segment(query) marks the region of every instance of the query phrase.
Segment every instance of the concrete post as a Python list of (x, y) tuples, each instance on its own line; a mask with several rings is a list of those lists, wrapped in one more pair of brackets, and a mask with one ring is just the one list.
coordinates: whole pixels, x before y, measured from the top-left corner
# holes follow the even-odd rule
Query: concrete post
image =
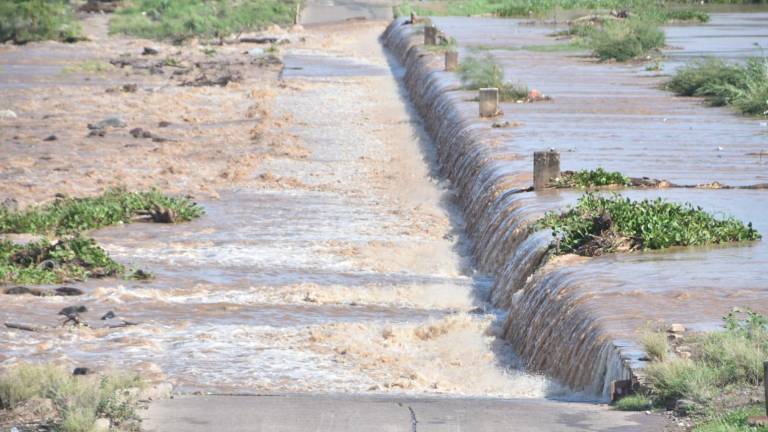
[(480, 117), (495, 117), (499, 112), (499, 92), (498, 88), (479, 88), (479, 113)]
[(458, 52), (454, 51), (445, 51), (445, 71), (455, 71), (458, 67)]
[(534, 181), (534, 189), (539, 190), (548, 187), (551, 180), (560, 176), (560, 153), (554, 150), (550, 150), (548, 151), (544, 151), (534, 152), (534, 171), (533, 175)]
[(437, 45), (437, 28), (434, 26), (425, 26), (424, 31), (424, 45)]

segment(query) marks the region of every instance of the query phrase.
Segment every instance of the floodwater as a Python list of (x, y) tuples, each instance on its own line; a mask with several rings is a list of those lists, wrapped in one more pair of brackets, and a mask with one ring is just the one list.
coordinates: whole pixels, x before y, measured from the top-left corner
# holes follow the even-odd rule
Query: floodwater
[[(479, 220), (481, 245), (474, 250), (480, 262), (501, 269), (491, 293), (495, 305), (510, 309), (505, 335), (534, 370), (544, 370), (578, 389), (591, 389), (606, 396), (608, 380), (623, 376), (605, 355), (606, 340), (619, 348), (619, 356), (635, 367), (641, 366), (637, 334), (653, 321), (678, 322), (699, 330), (714, 329), (734, 306), (768, 313), (768, 249), (764, 240), (751, 243), (610, 255), (593, 259), (565, 259), (551, 264), (532, 279), (528, 278), (550, 239), (545, 234), (529, 235), (519, 228), (550, 210), (561, 209), (575, 201), (581, 193), (573, 191), (514, 193), (530, 184), (533, 151), (551, 149), (560, 150), (563, 171), (602, 167), (636, 177), (652, 177), (687, 185), (718, 183), (745, 186), (768, 182), (768, 125), (765, 119), (739, 116), (726, 108), (707, 108), (697, 99), (675, 97), (659, 89), (668, 76), (646, 73), (644, 64), (602, 64), (580, 52), (535, 52), (522, 47), (552, 44), (555, 26), (533, 26), (517, 21), (463, 18), (436, 18), (435, 24), (459, 42), (461, 56), (491, 54), (504, 66), (507, 77), (552, 96), (553, 101), (528, 104), (502, 103), (504, 115), (493, 122), (510, 121), (509, 128), (491, 128), (489, 122), (478, 121), (472, 93), (457, 91), (450, 94), (471, 129), (484, 133), (486, 159), (498, 161), (482, 184), (504, 185), (494, 193), (493, 216), (469, 214), (467, 220)], [(756, 53), (756, 45), (768, 45), (768, 13), (713, 15), (710, 25), (669, 27), (669, 52), (671, 66), (700, 55), (716, 55), (739, 61)], [(733, 216), (752, 224), (764, 235), (768, 235), (766, 190), (664, 189), (617, 191), (634, 199), (662, 197), (679, 202), (689, 202), (722, 216)], [(453, 77), (440, 75), (450, 88)], [(477, 203), (469, 202), (470, 212), (478, 210)], [(461, 179), (462, 170), (452, 173)]]
[[(51, 360), (97, 368), (119, 367), (140, 370), (148, 377), (169, 380), (181, 390), (234, 393), (293, 392), (375, 392), (510, 397), (539, 397), (560, 393), (557, 384), (522, 370), (511, 348), (500, 336), (505, 312), (492, 308), (485, 300), (493, 279), (476, 271), (467, 255), (461, 217), (451, 203), (451, 192), (434, 175), (430, 144), (403, 98), (389, 61), (377, 39), (384, 25), (352, 24), (309, 32), (310, 42), (299, 49), (285, 48), (284, 87), (275, 98), (273, 117), (289, 119), (285, 130), (305, 152), (303, 157), (270, 156), (250, 176), (262, 180), (247, 188), (222, 190), (219, 199), (200, 201), (207, 214), (199, 220), (178, 225), (136, 224), (107, 228), (92, 234), (121, 263), (153, 272), (156, 278), (148, 282), (97, 280), (75, 285), (87, 291), (81, 299), (4, 296), (0, 312), (0, 320), (50, 326), (49, 331), (32, 333), (0, 328), (1, 362)], [(84, 317), (92, 328), (61, 328), (57, 311), (74, 302), (88, 306)], [(139, 325), (111, 330), (99, 318), (109, 310)], [(315, 41), (333, 49), (313, 47)]]

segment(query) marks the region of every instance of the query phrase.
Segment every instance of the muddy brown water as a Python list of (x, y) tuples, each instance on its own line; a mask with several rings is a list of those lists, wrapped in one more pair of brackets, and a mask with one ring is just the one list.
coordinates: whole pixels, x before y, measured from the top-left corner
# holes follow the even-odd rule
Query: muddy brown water
[[(766, 159), (755, 155), (768, 146), (768, 126), (765, 119), (738, 116), (726, 108), (705, 108), (699, 99), (673, 97), (659, 88), (668, 77), (646, 73), (644, 64), (622, 65), (599, 63), (580, 52), (538, 53), (522, 47), (556, 43), (550, 36), (557, 26), (532, 26), (519, 21), (475, 18), (435, 18), (436, 26), (458, 40), (460, 56), (492, 54), (504, 67), (509, 80), (518, 81), (553, 97), (554, 101), (529, 104), (502, 103), (504, 114), (494, 122), (511, 121), (510, 128), (490, 128), (491, 121), (478, 121), (472, 92), (449, 91), (444, 98), (438, 95), (457, 86), (455, 76), (442, 73), (414, 76), (411, 83), (426, 105), (435, 99), (433, 124), (440, 124), (440, 116), (458, 116), (444, 133), (447, 144), (441, 155), (448, 175), (460, 182), (470, 233), (480, 239), (474, 253), (483, 269), (498, 271), (492, 294), (493, 304), (511, 310), (504, 333), (534, 370), (544, 370), (576, 387), (606, 394), (609, 380), (625, 377), (627, 363), (639, 370), (638, 332), (652, 321), (680, 322), (693, 329), (715, 329), (731, 307), (749, 307), (763, 313), (768, 312), (768, 285), (764, 270), (768, 253), (764, 241), (702, 248), (677, 248), (666, 251), (610, 255), (597, 259), (564, 259), (529, 277), (549, 241), (547, 234), (528, 235), (523, 227), (546, 211), (564, 208), (578, 199), (579, 192), (515, 193), (529, 184), (533, 151), (554, 148), (562, 153), (562, 169), (606, 168), (634, 176), (648, 176), (685, 184), (720, 183), (746, 185), (765, 182), (768, 175)], [(766, 45), (768, 13), (713, 15), (712, 24), (670, 28), (671, 63), (696, 56), (729, 52), (728, 59), (741, 60), (756, 53), (752, 44)], [(767, 233), (765, 191), (707, 190), (672, 190), (621, 191), (632, 198), (654, 198), (660, 196), (679, 202), (690, 202), (722, 216), (734, 216)], [(456, 157), (455, 150), (465, 147), (476, 153)], [(439, 69), (439, 59), (431, 64)]]

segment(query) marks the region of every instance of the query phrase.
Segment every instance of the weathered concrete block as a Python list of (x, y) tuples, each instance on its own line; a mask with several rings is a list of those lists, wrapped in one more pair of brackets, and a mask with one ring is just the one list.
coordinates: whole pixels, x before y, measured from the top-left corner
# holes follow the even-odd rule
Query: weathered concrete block
[(437, 45), (437, 28), (434, 26), (425, 26), (424, 31), (424, 45)]
[(458, 67), (458, 52), (454, 51), (445, 51), (445, 71), (455, 71)]
[(479, 91), (479, 113), (480, 117), (493, 117), (499, 114), (499, 92), (498, 88), (481, 88)]
[(554, 150), (550, 150), (548, 151), (544, 151), (534, 152), (534, 189), (543, 189), (547, 187), (552, 179), (557, 178), (560, 174), (560, 153)]

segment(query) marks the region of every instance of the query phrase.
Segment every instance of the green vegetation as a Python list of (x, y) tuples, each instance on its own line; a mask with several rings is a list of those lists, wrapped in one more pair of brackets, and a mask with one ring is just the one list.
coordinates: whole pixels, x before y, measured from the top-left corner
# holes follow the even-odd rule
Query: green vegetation
[(664, 333), (657, 331), (646, 331), (641, 336), (640, 341), (644, 348), (649, 358), (653, 360), (664, 361), (667, 357), (669, 348), (666, 335)]
[(67, 66), (61, 71), (64, 73), (74, 73), (97, 74), (112, 71), (116, 68), (112, 64), (98, 60), (87, 60)]
[(630, 178), (618, 172), (609, 172), (600, 167), (594, 170), (582, 170), (574, 172), (565, 172), (558, 178), (551, 182), (551, 186), (558, 188), (586, 188), (604, 186), (627, 186), (631, 184)]
[(499, 89), (499, 97), (503, 101), (526, 99), (528, 97), (529, 91), (526, 86), (511, 83), (504, 80), (504, 72), (502, 67), (494, 60), (492, 56), (488, 55), (481, 59), (474, 57), (469, 57), (460, 64), (458, 73), (465, 89), (470, 90), (477, 90), (481, 88), (485, 88), (494, 87)]
[(246, 31), (259, 29), (274, 23), (285, 24), (291, 23), (295, 16), (298, 0), (244, 0), (236, 2), (225, 0), (133, 0), (127, 7), (120, 9), (110, 21), (110, 33), (119, 33), (155, 39), (168, 39), (179, 41), (194, 37), (221, 38)]
[(615, 20), (605, 22), (601, 27), (595, 27), (586, 38), (587, 45), (592, 49), (594, 55), (602, 60), (627, 61), (645, 54), (653, 49), (663, 47), (665, 43), (665, 35), (658, 25), (648, 20), (631, 19)]
[[(687, 356), (669, 356), (665, 358), (655, 358), (645, 369), (647, 380), (647, 388), (642, 396), (647, 398), (656, 405), (674, 406), (676, 401), (686, 400), (683, 415), (691, 415), (697, 426), (693, 429), (698, 432), (767, 430), (747, 426), (748, 416), (763, 414), (764, 405), (754, 405), (751, 399), (762, 393), (763, 362), (768, 354), (768, 318), (750, 311), (729, 313), (724, 319), (725, 325), (723, 330), (710, 333), (686, 335), (683, 341), (676, 342), (678, 351), (686, 351)], [(663, 333), (658, 340), (665, 340), (665, 351), (672, 351)]]
[(18, 44), (23, 44), (28, 42), (46, 40), (55, 40), (67, 42), (73, 42), (82, 39), (80, 26), (76, 21), (72, 10), (68, 2), (63, 0), (0, 0), (0, 43), (11, 41)]
[(56, 199), (53, 203), (20, 211), (15, 211), (0, 207), (0, 234), (7, 233), (66, 234), (122, 223), (127, 223), (139, 216), (157, 217), (159, 213), (169, 212), (173, 217), (166, 222), (188, 221), (203, 215), (203, 209), (187, 198), (169, 197), (155, 190), (147, 192), (128, 192), (123, 189), (112, 189), (97, 197)]
[(24, 284), (50, 284), (68, 281), (81, 281), (91, 277), (104, 277), (121, 275), (125, 273), (125, 268), (110, 258), (104, 250), (97, 245), (93, 239), (77, 236), (50, 242), (46, 240), (21, 245), (6, 241), (0, 241), (0, 283), (9, 282)]
[(617, 401), (614, 406), (617, 410), (624, 411), (643, 411), (647, 410), (652, 407), (651, 401), (645, 395), (639, 394), (633, 394), (625, 397)]
[(678, 70), (676, 74), (667, 85), (668, 89), (681, 96), (698, 96), (707, 98), (708, 102), (713, 106), (731, 105), (741, 113), (755, 115), (768, 115), (768, 57), (752, 57), (744, 64), (730, 64), (715, 58), (710, 58), (695, 60)]
[(51, 400), (53, 407), (46, 414), (52, 417), (48, 425), (55, 430), (62, 432), (91, 432), (97, 418), (108, 418), (113, 427), (121, 430), (138, 431), (140, 419), (135, 409), (137, 404), (135, 393), (127, 392), (130, 388), (140, 388), (145, 385), (137, 375), (114, 373), (101, 376), (96, 375), (74, 376), (63, 368), (51, 365), (35, 365), (21, 364), (10, 369), (0, 376), (0, 409), (11, 413), (26, 403), (36, 403), (42, 407), (41, 400)]
[(555, 253), (574, 253), (586, 256), (594, 256), (622, 250), (659, 249), (674, 246), (698, 245), (736, 241), (756, 240), (762, 237), (750, 224), (746, 225), (734, 218), (719, 219), (697, 207), (670, 202), (661, 199), (634, 201), (619, 195), (604, 196), (588, 193), (579, 199), (578, 203), (561, 213), (549, 212), (534, 225), (534, 229), (552, 229), (555, 239)]

